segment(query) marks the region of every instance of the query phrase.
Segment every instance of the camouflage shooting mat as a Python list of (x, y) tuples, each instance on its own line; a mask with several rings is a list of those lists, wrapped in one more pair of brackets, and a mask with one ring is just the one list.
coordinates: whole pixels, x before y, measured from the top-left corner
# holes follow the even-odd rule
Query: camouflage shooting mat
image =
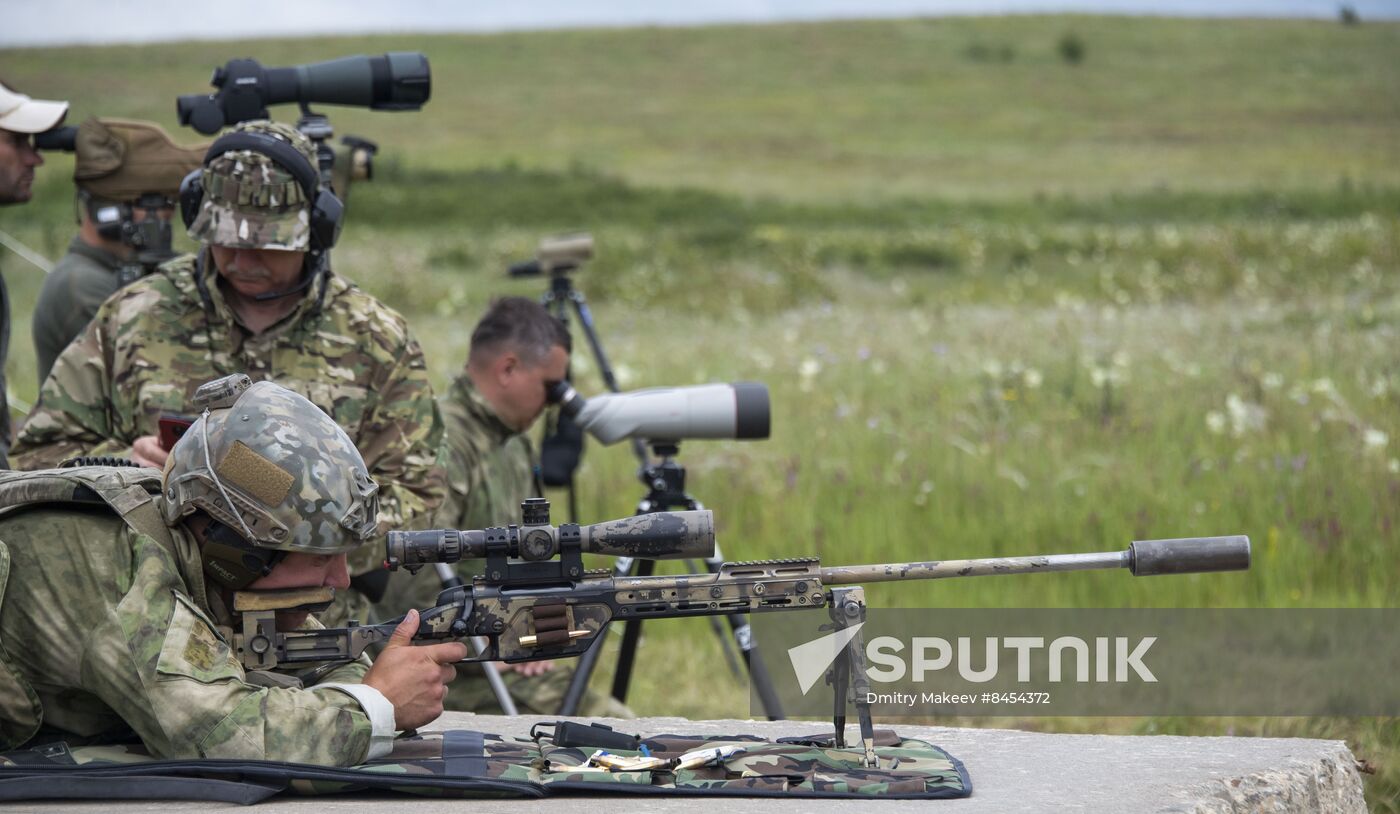
[[(739, 744), (747, 750), (717, 765), (690, 769), (604, 772), (583, 770), (595, 749), (555, 747), (547, 740), (535, 741), (462, 730), (399, 738), (391, 755), (357, 767), (339, 768), (267, 761), (208, 760), (153, 760), (141, 747), (52, 745), (0, 754), (0, 802), (49, 798), (154, 799), (201, 799), (250, 804), (284, 791), (310, 796), (378, 790), (433, 797), (541, 797), (562, 794), (650, 794), (704, 796), (921, 799), (959, 798), (971, 795), (971, 781), (962, 763), (936, 746), (884, 730), (877, 733), (878, 770), (861, 766), (861, 749), (837, 749), (798, 738), (767, 741), (756, 737), (658, 735), (641, 741), (652, 756), (666, 758), (697, 750)], [(642, 754), (621, 749), (608, 751), (623, 757)]]

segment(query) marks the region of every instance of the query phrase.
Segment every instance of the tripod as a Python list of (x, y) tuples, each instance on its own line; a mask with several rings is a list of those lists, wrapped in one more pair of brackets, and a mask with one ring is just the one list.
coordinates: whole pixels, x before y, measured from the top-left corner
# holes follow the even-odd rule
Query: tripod
[[(568, 329), (571, 309), (582, 329), (606, 387), (615, 394), (621, 390), (607, 356), (584, 294), (574, 286), (570, 274), (592, 257), (592, 237), (581, 235), (544, 241), (536, 259), (512, 265), (508, 273), (515, 278), (550, 274), (550, 285), (540, 303)], [(649, 492), (638, 504), (636, 514), (704, 507), (685, 491), (685, 469), (674, 459), (679, 450), (678, 442), (658, 441), (651, 445), (659, 461), (653, 462), (642, 439), (632, 438), (632, 450), (639, 462), (638, 475)], [(751, 630), (745, 613), (727, 616), (731, 630), (727, 637), (718, 617), (708, 617), (732, 674), (739, 676), (739, 663), (730, 647), (731, 636), (752, 677), (768, 717), (781, 718), (780, 706), (769, 675), (753, 647)], [(601, 638), (580, 658), (560, 706), (559, 714), (575, 715), (601, 652)], [(611, 695), (625, 702), (640, 634), (640, 620), (627, 621)], [(614, 566), (614, 576), (651, 575), (655, 567), (654, 561), (619, 557)], [(570, 428), (581, 450), (582, 432), (567, 416), (560, 415), (554, 428), (557, 436)], [(565, 483), (568, 489), (570, 518), (578, 518), (577, 495), (570, 465)], [(712, 557), (704, 561), (709, 573), (717, 573), (724, 560), (717, 547)]]
[[(685, 490), (686, 469), (674, 459), (679, 452), (679, 442), (652, 440), (652, 451), (659, 460), (653, 464), (648, 458), (637, 474), (649, 491), (638, 503), (636, 515), (675, 510), (701, 510), (704, 506)], [(781, 705), (761, 655), (754, 649), (748, 615), (735, 613), (722, 617), (729, 623), (730, 633), (743, 659), (767, 717), (776, 720), (782, 718)], [(625, 621), (623, 637), (611, 693), (619, 701), (625, 701), (634, 667), (642, 620), (634, 618)], [(560, 714), (574, 715), (602, 648), (596, 643), (580, 659), (561, 705)], [(655, 561), (619, 557), (614, 566), (614, 577), (649, 576), (654, 572)], [(717, 616), (710, 617), (711, 623), (733, 672), (738, 673)], [(718, 574), (724, 558), (717, 544), (712, 556), (704, 560), (705, 569), (712, 574)]]

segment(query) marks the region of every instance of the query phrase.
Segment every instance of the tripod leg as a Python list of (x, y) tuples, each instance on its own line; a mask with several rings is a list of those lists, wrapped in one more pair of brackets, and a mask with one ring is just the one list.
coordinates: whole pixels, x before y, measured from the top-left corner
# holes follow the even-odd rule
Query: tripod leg
[[(721, 650), (730, 672), (736, 679), (740, 678), (741, 669), (738, 658), (735, 654), (731, 638), (725, 635), (723, 624), (718, 617), (711, 616), (706, 618), (713, 632), (719, 641)], [(686, 560), (686, 567), (690, 573), (698, 573), (698, 567), (694, 560)], [(734, 638), (738, 639), (739, 633), (737, 628), (734, 632)], [(744, 652), (745, 657), (747, 660), (747, 652)]]
[[(595, 326), (591, 311), (583, 294), (576, 289), (570, 289), (569, 296), (594, 356), (599, 366), (600, 374), (605, 384), (612, 393), (620, 392), (620, 387), (603, 347)], [(647, 463), (646, 446), (640, 438), (632, 438), (631, 443), (634, 454), (644, 467)]]
[[(570, 716), (575, 715), (604, 648), (603, 643), (606, 637), (601, 634), (578, 660), (572, 677), (559, 707), (558, 714)], [(616, 561), (613, 571), (614, 578), (622, 578), (630, 575), (635, 562), (632, 558), (620, 557)]]
[[(515, 716), (519, 714), (512, 698), (495, 664), (491, 662), (480, 662), (488, 682), (500, 705), (504, 714), (508, 716)], [(469, 640), (478, 656), (482, 655), (487, 648), (485, 640), (480, 637), (473, 637)]]
[(732, 615), (728, 617), (731, 625), (735, 625), (734, 633), (742, 648), (747, 642), (748, 648), (743, 650), (749, 671), (751, 680), (757, 693), (765, 715), (770, 720), (782, 720), (784, 716), (781, 703), (774, 688), (773, 681), (762, 655), (752, 644), (752, 635), (747, 615)]
[[(633, 618), (626, 621), (616, 671), (612, 688), (612, 696), (620, 702), (625, 702), (635, 661), (637, 648), (640, 638), (642, 619)], [(642, 577), (650, 576), (655, 570), (655, 560), (637, 560), (637, 576)]]

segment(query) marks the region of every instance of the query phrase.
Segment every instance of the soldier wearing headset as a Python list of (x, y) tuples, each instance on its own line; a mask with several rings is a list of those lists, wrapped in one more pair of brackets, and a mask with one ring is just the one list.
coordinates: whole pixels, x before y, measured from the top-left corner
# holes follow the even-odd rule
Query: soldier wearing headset
[[(60, 354), (11, 453), (17, 469), (49, 468), (75, 456), (123, 456), (145, 466), (163, 467), (173, 440), (172, 424), (193, 412), (192, 397), (200, 382), (245, 371), (254, 381), (271, 380), (303, 396), (329, 414), (351, 436), (379, 487), (379, 532), (425, 523), (442, 498), (442, 475), (434, 463), (442, 432), (420, 346), (400, 315), (331, 270), (330, 255), (343, 219), (341, 202), (319, 183), (313, 144), (293, 127), (268, 121), (245, 122), (213, 142), (199, 169), (182, 182), (179, 207), (190, 236), (203, 244), (197, 254), (177, 258), (150, 275), (121, 289), (101, 306), (86, 331)], [(354, 591), (322, 617), (332, 626), (351, 617), (365, 619), (369, 601), (378, 599), (382, 546), (368, 545), (350, 560)]]

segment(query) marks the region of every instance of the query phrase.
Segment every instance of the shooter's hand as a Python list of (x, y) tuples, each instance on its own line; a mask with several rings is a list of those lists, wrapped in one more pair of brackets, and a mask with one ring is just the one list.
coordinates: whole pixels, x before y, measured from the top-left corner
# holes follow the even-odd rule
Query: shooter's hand
[(131, 459), (140, 466), (158, 468), (163, 468), (169, 452), (161, 446), (157, 437), (152, 435), (138, 437), (133, 443), (131, 453)]
[(395, 707), (395, 727), (401, 730), (415, 729), (434, 720), (442, 714), (446, 685), (457, 675), (452, 663), (468, 657), (467, 646), (459, 641), (420, 646), (412, 646), (412, 638), (420, 623), (417, 610), (410, 610), (391, 636), (384, 649), (364, 677), (363, 683), (380, 691)]

